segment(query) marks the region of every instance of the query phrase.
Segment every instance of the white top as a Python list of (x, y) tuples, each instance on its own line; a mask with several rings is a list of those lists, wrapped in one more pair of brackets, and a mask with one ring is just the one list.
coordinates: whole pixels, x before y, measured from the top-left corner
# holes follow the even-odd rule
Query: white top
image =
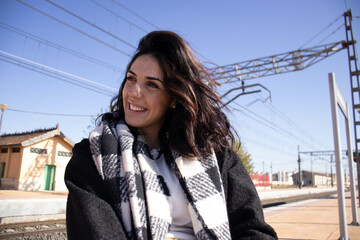
[(194, 240), (196, 239), (194, 233), (190, 215), (186, 198), (182, 188), (177, 178), (166, 163), (165, 158), (163, 154), (157, 159), (159, 151), (160, 150), (154, 149), (150, 151), (154, 158), (158, 167), (160, 172), (163, 177), (170, 192), (171, 196), (171, 212), (172, 222), (167, 237), (178, 238), (176, 239)]

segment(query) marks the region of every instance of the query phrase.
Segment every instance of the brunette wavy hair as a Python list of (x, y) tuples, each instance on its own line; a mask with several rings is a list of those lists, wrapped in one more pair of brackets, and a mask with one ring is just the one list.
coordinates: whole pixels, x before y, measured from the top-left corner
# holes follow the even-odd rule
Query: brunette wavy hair
[[(230, 144), (233, 146), (235, 142), (234, 134), (232, 133), (228, 119), (221, 109), (222, 104), (220, 99), (214, 89), (214, 82), (205, 67), (200, 64), (195, 55), (186, 41), (174, 32), (166, 31), (155, 31), (149, 33), (140, 40), (137, 50), (128, 65), (126, 70), (128, 71), (135, 60), (140, 56), (144, 54), (150, 54), (158, 60), (164, 74), (164, 84), (167, 91), (176, 102), (176, 106), (174, 109), (170, 108), (166, 114), (165, 120), (159, 134), (160, 141), (163, 143), (168, 143), (170, 147), (182, 156), (189, 157), (203, 157), (211, 154), (211, 150), (218, 151)], [(124, 80), (120, 87), (118, 95), (111, 102), (110, 111), (119, 113), (120, 117), (124, 117), (124, 113), (122, 97), (122, 93), (126, 79), (126, 75)]]

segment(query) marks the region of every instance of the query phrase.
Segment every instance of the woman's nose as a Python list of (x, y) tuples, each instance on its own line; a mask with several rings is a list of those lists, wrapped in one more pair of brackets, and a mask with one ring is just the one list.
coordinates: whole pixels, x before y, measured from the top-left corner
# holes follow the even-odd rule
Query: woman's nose
[(141, 97), (141, 86), (140, 88), (139, 84), (134, 84), (129, 90), (129, 96), (134, 97)]

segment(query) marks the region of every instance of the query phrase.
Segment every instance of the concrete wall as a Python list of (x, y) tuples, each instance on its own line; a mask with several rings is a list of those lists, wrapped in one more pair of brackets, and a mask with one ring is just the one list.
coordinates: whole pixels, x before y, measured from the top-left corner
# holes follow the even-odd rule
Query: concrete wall
[(272, 181), (271, 185), (273, 186), (271, 187), (287, 187), (294, 186), (294, 185), (293, 181), (289, 182), (281, 181)]
[[(44, 169), (49, 157), (52, 157), (49, 154), (49, 147), (51, 150), (52, 144), (51, 144), (52, 140), (46, 140), (24, 148), (23, 162), (20, 175), (19, 182), (19, 190), (44, 190)], [(47, 154), (40, 154), (31, 152), (31, 148), (40, 150), (43, 149), (47, 149)]]
[(1, 189), (4, 190), (18, 190), (19, 184), (19, 179), (13, 178), (2, 178), (1, 181)]
[[(68, 153), (72, 151), (72, 146), (68, 144), (61, 138), (59, 136), (40, 142), (24, 148), (23, 161), (19, 182), (19, 190), (44, 190), (45, 182), (45, 165), (54, 165), (55, 169), (54, 190), (59, 191), (66, 191), (66, 187), (64, 183), (64, 174), (65, 168), (67, 164), (71, 157), (59, 156), (58, 153), (59, 151)], [(30, 149), (46, 149), (48, 153), (44, 154), (40, 154), (33, 151)]]
[[(6, 147), (2, 147), (2, 149), (7, 149), (7, 153), (1, 153), (1, 150), (0, 153), (0, 162), (5, 164), (4, 178), (1, 179), (1, 189), (13, 189), (17, 190), (18, 189), (18, 185), (20, 174), (20, 172), (22, 161), (21, 161), (23, 153), (22, 148), (19, 146), (10, 146)], [(13, 153), (14, 149), (19, 149), (20, 147), (20, 152), (14, 152)]]
[(71, 156), (63, 156), (63, 154), (57, 154), (60, 152), (72, 153), (72, 146), (68, 144), (59, 137), (57, 137), (57, 139), (61, 139), (63, 141), (60, 141), (56, 148), (56, 156), (54, 165), (56, 166), (56, 172), (54, 186), (54, 190), (59, 191), (67, 191), (67, 189), (64, 180), (65, 170), (67, 165), (71, 158)]
[(9, 178), (16, 178), (18, 179), (20, 175), (21, 162), (22, 156), (22, 150), (20, 146), (20, 151), (21, 152), (13, 152), (15, 148), (16, 149), (19, 148), (19, 146), (16, 146), (9, 148), (8, 153), (9, 151), (9, 157), (6, 165), (7, 165), (5, 173), (5, 176)]
[[(331, 185), (331, 176), (329, 173), (328, 175), (324, 174), (315, 173), (304, 171), (306, 172), (302, 172), (302, 180), (303, 186), (325, 187), (330, 187)], [(298, 184), (299, 176), (299, 174), (297, 173), (293, 175), (294, 181), (297, 185)], [(336, 177), (337, 176), (333, 175), (333, 182), (335, 186), (336, 184)]]
[(314, 182), (315, 186), (331, 186), (331, 176), (315, 175), (314, 176)]
[(37, 143), (32, 145), (23, 147), (21, 146), (14, 146), (20, 148), (20, 152), (16, 153), (11, 152), (14, 147), (8, 147), (8, 153), (0, 153), (0, 162), (5, 162), (5, 171), (4, 178), (1, 179), (1, 189), (27, 190), (31, 191), (44, 190), (45, 186), (45, 165), (51, 165), (55, 166), (55, 173), (53, 190), (58, 191), (67, 191), (64, 181), (64, 174), (66, 166), (72, 156), (68, 154), (72, 152), (72, 146), (65, 141), (60, 136), (56, 136)]

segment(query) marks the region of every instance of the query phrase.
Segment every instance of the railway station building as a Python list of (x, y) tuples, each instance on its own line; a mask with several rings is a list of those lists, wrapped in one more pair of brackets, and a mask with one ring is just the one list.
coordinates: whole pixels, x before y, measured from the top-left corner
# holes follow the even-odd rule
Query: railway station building
[(35, 191), (46, 190), (67, 191), (64, 181), (64, 175), (66, 166), (72, 155), (72, 149), (75, 144), (59, 130), (59, 124), (56, 128), (36, 130), (28, 132), (0, 135), (0, 172), (1, 176), (0, 189), (9, 190), (20, 190)]
[[(336, 174), (327, 174), (309, 171), (303, 170), (305, 171), (301, 171), (302, 185), (302, 186), (317, 187), (329, 187), (336, 186)], [(295, 173), (293, 176), (293, 180), (296, 185), (298, 185), (299, 181), (299, 173)], [(345, 176), (346, 180), (345, 184), (349, 185), (349, 178)]]

